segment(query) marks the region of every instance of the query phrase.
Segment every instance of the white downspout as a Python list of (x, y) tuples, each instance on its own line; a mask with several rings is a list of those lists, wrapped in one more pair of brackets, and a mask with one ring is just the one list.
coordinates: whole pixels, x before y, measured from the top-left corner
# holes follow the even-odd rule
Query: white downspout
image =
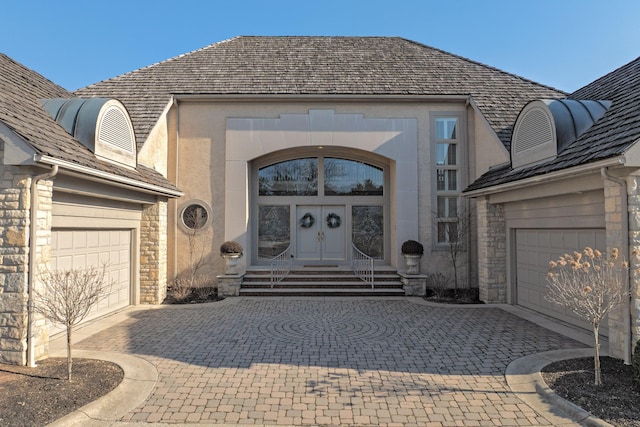
[[(601, 174), (604, 179), (616, 183), (621, 186), (623, 196), (621, 197), (622, 225), (622, 231), (623, 237), (626, 236), (622, 249), (622, 253), (625, 259), (630, 263), (629, 254), (629, 225), (628, 202), (627, 185), (626, 181), (610, 175), (607, 167), (601, 167)], [(624, 311), (625, 315), (624, 328), (625, 339), (624, 362), (626, 365), (630, 365), (632, 356), (631, 311), (630, 272), (630, 268), (624, 276), (625, 284), (625, 289), (627, 293), (627, 298), (625, 298)]]
[(51, 171), (32, 178), (30, 190), (30, 217), (29, 250), (28, 281), (27, 330), (27, 345), (28, 367), (36, 367), (34, 345), (32, 336), (33, 320), (33, 297), (35, 278), (35, 274), (37, 259), (36, 260), (37, 226), (38, 199), (37, 186), (38, 182), (44, 179), (48, 179), (54, 177), (58, 172), (58, 165), (53, 165)]

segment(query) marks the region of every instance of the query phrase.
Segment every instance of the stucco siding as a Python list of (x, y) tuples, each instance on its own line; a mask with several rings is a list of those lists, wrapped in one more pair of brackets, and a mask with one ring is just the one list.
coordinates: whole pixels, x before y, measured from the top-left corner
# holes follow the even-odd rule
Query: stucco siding
[[(339, 147), (374, 152), (389, 159), (393, 191), (390, 204), (391, 232), (394, 236), (390, 261), (396, 266), (399, 262), (399, 247), (402, 241), (410, 238), (420, 240), (430, 252), (432, 247), (433, 223), (431, 130), (430, 115), (435, 112), (449, 113), (465, 117), (466, 107), (464, 102), (384, 102), (373, 100), (353, 102), (291, 101), (272, 102), (262, 101), (195, 101), (179, 100), (175, 127), (170, 127), (169, 139), (174, 131), (177, 136), (176, 152), (169, 161), (176, 164), (176, 185), (184, 191), (185, 196), (170, 204), (170, 216), (176, 221), (179, 210), (191, 199), (205, 200), (211, 207), (211, 237), (203, 243), (208, 263), (219, 275), (222, 271), (222, 264), (216, 250), (224, 240), (239, 240), (245, 247), (251, 244), (251, 237), (247, 235), (249, 223), (250, 185), (250, 161), (263, 155), (296, 147), (315, 146)], [(188, 243), (186, 234), (179, 229), (175, 229), (172, 241), (176, 255), (171, 270), (178, 274), (188, 263), (184, 249)], [(446, 268), (440, 252), (435, 252), (436, 257), (431, 253), (422, 259), (424, 271), (435, 271)], [(414, 140), (413, 154), (402, 154), (404, 141)], [(250, 143), (237, 145), (239, 131), (250, 138)], [(288, 132), (281, 132), (282, 122), (287, 122)], [(462, 144), (471, 145), (472, 141), (464, 140)], [(243, 123), (241, 129), (236, 129), (239, 123)], [(244, 257), (241, 262), (245, 263), (249, 257)], [(465, 156), (470, 150), (464, 147)], [(237, 208), (229, 209), (229, 203)]]
[(151, 168), (162, 174), (164, 177), (168, 177), (168, 167), (167, 163), (168, 157), (168, 151), (167, 140), (168, 130), (167, 115), (163, 114), (155, 125), (142, 147), (137, 154), (138, 163)]

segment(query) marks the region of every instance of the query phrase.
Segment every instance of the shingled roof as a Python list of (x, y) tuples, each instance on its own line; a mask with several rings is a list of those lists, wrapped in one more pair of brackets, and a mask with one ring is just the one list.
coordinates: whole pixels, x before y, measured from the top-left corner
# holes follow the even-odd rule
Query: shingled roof
[(25, 67), (4, 54), (0, 53), (0, 120), (27, 143), (39, 154), (68, 162), (99, 171), (167, 189), (174, 192), (178, 189), (155, 170), (139, 165), (135, 170), (99, 160), (91, 151), (70, 135), (48, 115), (42, 107), (41, 100), (48, 98), (73, 98), (74, 95), (35, 72)]
[(568, 96), (569, 99), (582, 100), (603, 100), (612, 101), (611, 109), (584, 134), (560, 153), (555, 159), (528, 167), (513, 169), (508, 165), (492, 169), (472, 183), (465, 191), (468, 192), (492, 187), (548, 173), (607, 159), (621, 155), (640, 139), (640, 57), (633, 61), (602, 77)]
[(412, 41), (394, 37), (266, 37), (242, 36), (210, 45), (206, 47), (81, 89), (76, 92), (79, 96), (107, 96), (116, 98), (125, 104), (133, 121), (139, 148), (146, 138), (173, 94), (258, 95), (470, 95), (504, 144), (509, 147), (512, 127), (518, 113), (527, 101), (537, 98), (564, 97), (565, 93), (489, 66)]

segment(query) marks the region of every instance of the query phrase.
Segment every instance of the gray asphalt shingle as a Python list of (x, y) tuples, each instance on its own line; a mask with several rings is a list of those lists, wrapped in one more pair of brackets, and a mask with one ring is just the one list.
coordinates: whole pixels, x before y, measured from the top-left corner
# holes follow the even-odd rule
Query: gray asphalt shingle
[(41, 100), (48, 98), (73, 98), (74, 94), (55, 84), (34, 71), (25, 67), (4, 54), (0, 53), (0, 120), (35, 149), (39, 154), (48, 156), (82, 166), (175, 191), (178, 189), (155, 170), (142, 166), (132, 169), (99, 160), (91, 151), (70, 135), (49, 116), (42, 107)]
[(79, 96), (107, 96), (117, 98), (126, 105), (135, 127), (139, 146), (143, 143), (173, 94), (280, 95), (471, 95), (482, 112), (505, 145), (509, 145), (512, 126), (520, 109), (531, 99), (547, 97), (564, 97), (565, 93), (492, 67), (409, 40), (393, 37), (265, 37), (242, 36), (210, 45), (203, 48), (81, 89), (76, 92)]
[(640, 139), (640, 57), (633, 61), (598, 79), (568, 96), (569, 99), (582, 100), (605, 100), (612, 101), (611, 109), (584, 134), (560, 153), (554, 159), (528, 167), (513, 169), (509, 164), (489, 171), (469, 186), (465, 191), (471, 191), (483, 189), (594, 162), (621, 155)]

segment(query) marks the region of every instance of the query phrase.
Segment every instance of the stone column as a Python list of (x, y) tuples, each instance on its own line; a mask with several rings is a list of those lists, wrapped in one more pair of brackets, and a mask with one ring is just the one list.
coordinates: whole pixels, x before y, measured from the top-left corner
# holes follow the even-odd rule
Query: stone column
[[(39, 267), (46, 268), (50, 259), (52, 204), (52, 181), (42, 181), (37, 188), (39, 200), (36, 222), (39, 231), (33, 236), (30, 220), (32, 175), (43, 172), (40, 168), (36, 170), (25, 167), (3, 166), (0, 181), (0, 362), (21, 365), (27, 364), (28, 283), (29, 273), (29, 240), (34, 237), (36, 245), (35, 286), (38, 286), (37, 275)], [(35, 360), (39, 359), (48, 354), (48, 327), (44, 318), (35, 314), (32, 320), (32, 335)]]
[(504, 208), (502, 204), (490, 204), (487, 197), (477, 199), (478, 245), (478, 271), (479, 293), (480, 300), (486, 303), (506, 303), (507, 295), (506, 265), (507, 261), (506, 246), (506, 223), (504, 215)]
[[(37, 276), (39, 272), (50, 269), (52, 237), (52, 216), (53, 180), (39, 181), (37, 186), (38, 196), (36, 219), (36, 231), (35, 235), (36, 243), (36, 261), (34, 281), (33, 285), (37, 289), (42, 290), (40, 281)], [(32, 336), (35, 360), (38, 360), (47, 356), (49, 352), (49, 327), (46, 319), (41, 315), (34, 313), (32, 323)], [(33, 227), (31, 227), (29, 232), (33, 232)], [(40, 169), (37, 173), (43, 173)]]
[[(622, 194), (622, 186), (606, 180), (604, 189), (607, 249), (609, 253), (613, 248), (623, 249), (624, 245), (629, 245), (629, 255), (635, 251), (640, 252), (640, 176), (627, 176), (627, 194)], [(627, 342), (625, 323), (631, 321), (632, 345), (640, 338), (640, 262), (636, 259), (631, 259), (629, 277), (631, 298), (629, 311), (626, 310), (626, 303), (609, 314), (609, 352), (611, 356), (624, 359)], [(629, 221), (629, 236), (623, 236), (623, 215), (628, 215)], [(627, 197), (627, 212), (622, 212), (622, 197)]]
[(21, 174), (20, 170), (16, 167), (5, 166), (2, 170), (3, 174), (0, 181), (0, 358), (0, 362), (13, 364), (26, 365), (26, 360), (27, 300), (28, 260), (29, 217), (30, 201), (30, 177)]
[(428, 276), (426, 275), (413, 274), (397, 273), (400, 275), (404, 290), (405, 296), (417, 296), (424, 297), (426, 294), (426, 284)]
[(242, 282), (244, 275), (238, 274), (227, 274), (223, 275), (217, 275), (218, 283), (218, 295), (221, 297), (228, 297), (239, 296), (239, 292)]
[(165, 299), (167, 290), (167, 231), (168, 226), (167, 215), (167, 200), (143, 208), (140, 235), (140, 304), (160, 304)]

